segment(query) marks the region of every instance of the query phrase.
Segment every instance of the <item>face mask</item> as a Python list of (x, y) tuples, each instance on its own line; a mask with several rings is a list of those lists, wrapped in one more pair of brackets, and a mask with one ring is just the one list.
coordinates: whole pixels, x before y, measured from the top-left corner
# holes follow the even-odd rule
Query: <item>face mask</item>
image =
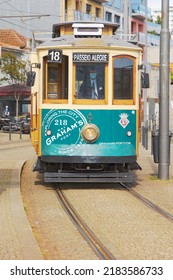
[(94, 79), (92, 80), (96, 79), (96, 72), (92, 72), (94, 73), (90, 73), (90, 79)]

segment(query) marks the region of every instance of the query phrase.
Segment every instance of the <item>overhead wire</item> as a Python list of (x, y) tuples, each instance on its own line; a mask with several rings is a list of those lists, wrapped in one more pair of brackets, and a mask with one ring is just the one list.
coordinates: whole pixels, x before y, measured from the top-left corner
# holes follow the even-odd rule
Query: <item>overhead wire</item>
[[(4, 19), (0, 19), (0, 20), (5, 22), (9, 24), (20, 28), (26, 30), (26, 26), (23, 26), (16, 23), (12, 22), (9, 21)], [(36, 28), (34, 25), (30, 27), (33, 27), (33, 29), (30, 28), (29, 29), (27, 24), (27, 29), (31, 32), (32, 32), (34, 28)], [(41, 29), (39, 29), (37, 25), (37, 29), (41, 31), (43, 30)], [(26, 25), (25, 22), (24, 24)], [(16, 19), (15, 21), (17, 21)]]
[(112, 8), (115, 1), (116, 0), (112, 0), (111, 4), (109, 5), (108, 3), (109, 8), (107, 9), (110, 10)]
[[(23, 24), (20, 24), (20, 20), (16, 19), (16, 18), (11, 21), (10, 20), (6, 20), (3, 16), (0, 19), (0, 20), (9, 24), (13, 26), (15, 26), (19, 28), (26, 29), (31, 32), (36, 29), (40, 31), (50, 31), (50, 29), (46, 29), (38, 28), (38, 24), (29, 24), (29, 25), (24, 22), (27, 20), (23, 20), (22, 23)], [(32, 16), (31, 17), (30, 21), (31, 20), (33, 20), (37, 17), (34, 17), (34, 14), (31, 15), (31, 12), (32, 11), (22, 11), (17, 8), (13, 5), (7, 2), (11, 2), (11, 0), (6, 0), (2, 2), (0, 2), (1, 6), (2, 5), (4, 4), (4, 8), (5, 9), (1, 8), (1, 12), (3, 10), (7, 12), (9, 10), (11, 14), (14, 10), (14, 12), (18, 12), (21, 16), (22, 19), (22, 15), (27, 14)], [(11, 8), (10, 10), (8, 8), (7, 10), (7, 6)], [(43, 14), (40, 14), (40, 18), (42, 15)], [(50, 15), (53, 16), (57, 16), (55, 15)], [(15, 14), (14, 18), (16, 16)], [(38, 12), (37, 15), (38, 17)], [(5, 7), (6, 6), (6, 9)], [(11, 17), (12, 19), (12, 16)]]
[(2, 4), (4, 4), (11, 1), (12, 0), (6, 0), (2, 2), (0, 2), (0, 6)]

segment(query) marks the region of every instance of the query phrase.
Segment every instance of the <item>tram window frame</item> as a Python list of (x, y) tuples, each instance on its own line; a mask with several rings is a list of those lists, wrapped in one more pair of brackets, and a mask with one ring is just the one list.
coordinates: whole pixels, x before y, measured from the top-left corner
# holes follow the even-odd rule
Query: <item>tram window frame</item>
[[(104, 104), (102, 105), (108, 104), (107, 83), (108, 85), (108, 65), (107, 63), (96, 63), (90, 62), (82, 63), (76, 62), (78, 63), (73, 63), (73, 81), (75, 81), (73, 84), (73, 104), (88, 105), (89, 105)], [(78, 68), (76, 67), (85, 67), (89, 69), (91, 67), (95, 67), (97, 68), (98, 64), (99, 65), (102, 64), (104, 67), (104, 83), (103, 81), (104, 87), (104, 98), (102, 99), (83, 98), (77, 98), (76, 86), (77, 81), (76, 77), (77, 73), (76, 69)], [(85, 69), (85, 71), (89, 71), (87, 70)]]
[[(49, 62), (48, 60), (48, 56), (44, 56), (46, 57), (43, 57), (43, 103), (60, 103), (65, 104), (63, 103), (68, 103), (68, 57), (63, 55), (62, 59), (62, 63)], [(52, 79), (53, 80), (49, 81), (49, 72), (50, 71), (54, 69), (56, 71), (52, 71)], [(52, 95), (52, 98), (49, 98), (48, 94)]]
[[(113, 92), (113, 104), (116, 105), (134, 105), (136, 102), (136, 78), (136, 58), (132, 56), (128, 55), (118, 55), (113, 57), (113, 68), (112, 72)], [(123, 76), (127, 80), (125, 84), (126, 84), (128, 88), (130, 88), (129, 85), (131, 82), (131, 88), (132, 86), (131, 93), (131, 97), (130, 95), (128, 99), (126, 95), (122, 99), (120, 95), (117, 99), (116, 97), (115, 84), (115, 65), (114, 65), (116, 60), (120, 59), (127, 59), (133, 62), (132, 64), (133, 68), (133, 71), (131, 71), (132, 74), (129, 78), (129, 75)], [(124, 84), (122, 81), (120, 85), (120, 80), (119, 78), (119, 83), (121, 88), (121, 90), (124, 85)], [(119, 71), (120, 77), (121, 79), (122, 77), (122, 75)], [(118, 78), (117, 81), (118, 83)]]

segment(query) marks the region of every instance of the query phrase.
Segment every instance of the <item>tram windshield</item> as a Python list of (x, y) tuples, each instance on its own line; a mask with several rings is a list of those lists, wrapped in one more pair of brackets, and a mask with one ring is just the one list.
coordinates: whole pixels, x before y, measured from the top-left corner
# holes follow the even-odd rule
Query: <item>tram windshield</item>
[(76, 74), (75, 91), (75, 95), (76, 99), (94, 99), (103, 100), (105, 97), (105, 64), (99, 63), (87, 63), (85, 64), (79, 63), (77, 64), (76, 65)]
[(133, 99), (133, 95), (134, 87), (133, 89), (134, 81), (133, 83), (134, 75), (134, 59), (133, 59), (126, 57), (120, 57), (114, 59), (114, 67), (113, 71), (114, 79), (114, 89), (113, 96), (114, 94), (114, 99), (126, 100)]

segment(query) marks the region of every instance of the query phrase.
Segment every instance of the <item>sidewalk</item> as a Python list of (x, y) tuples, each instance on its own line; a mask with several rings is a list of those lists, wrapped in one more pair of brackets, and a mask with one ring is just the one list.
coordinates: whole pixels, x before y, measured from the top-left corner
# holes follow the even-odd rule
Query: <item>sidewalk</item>
[[(158, 169), (159, 165), (158, 163), (154, 163), (154, 159), (152, 154), (151, 153), (151, 132), (149, 132), (148, 139), (148, 150), (147, 150), (143, 147), (141, 143), (140, 142), (139, 151), (139, 156), (137, 161), (142, 168), (142, 170), (143, 171), (139, 172), (139, 176), (142, 175), (142, 176), (146, 174), (147, 175), (149, 176), (152, 175), (158, 176)], [(169, 171), (170, 179), (173, 179), (173, 141), (172, 139), (170, 146), (170, 160)], [(173, 137), (172, 138), (173, 140)]]
[(5, 145), (13, 144), (18, 143), (16, 144), (27, 142), (25, 141), (30, 141), (30, 135), (28, 134), (21, 134), (20, 136), (20, 133), (12, 133), (11, 135), (11, 139), (10, 141), (10, 136), (9, 132), (4, 132), (0, 131), (0, 148), (2, 143), (2, 145)]
[[(19, 134), (12, 134), (12, 139), (13, 140), (9, 141), (9, 134), (0, 132), (0, 179), (0, 221), (1, 225), (0, 230), (0, 260), (30, 260), (43, 259), (41, 252), (33, 235), (31, 228), (24, 210), (20, 190), (20, 174), (25, 161), (24, 159), (19, 159), (23, 156), (27, 158), (28, 152), (30, 153), (31, 148), (29, 135), (23, 135), (21, 140)], [(2, 155), (5, 149), (12, 157), (8, 157), (4, 160)], [(24, 146), (26, 154), (22, 155), (19, 148)], [(18, 158), (13, 156), (14, 150), (17, 150)]]

